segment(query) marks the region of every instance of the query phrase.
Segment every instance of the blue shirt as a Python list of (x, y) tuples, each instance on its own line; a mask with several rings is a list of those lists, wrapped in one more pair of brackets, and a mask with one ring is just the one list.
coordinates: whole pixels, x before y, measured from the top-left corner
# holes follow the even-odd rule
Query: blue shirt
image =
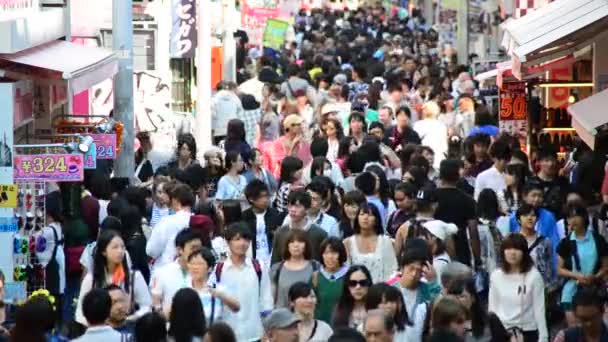
[[(576, 264), (574, 260), (574, 256), (571, 256), (572, 259), (573, 271), (586, 275), (590, 275), (594, 273), (595, 267), (599, 260), (594, 237), (591, 230), (588, 229), (583, 239), (577, 239), (574, 232), (571, 233), (569, 237), (570, 240), (576, 241), (576, 246), (577, 252), (580, 262), (580, 270), (576, 268)], [(569, 279), (564, 285), (561, 296), (561, 303), (571, 303), (577, 288), (577, 281), (574, 279)]]

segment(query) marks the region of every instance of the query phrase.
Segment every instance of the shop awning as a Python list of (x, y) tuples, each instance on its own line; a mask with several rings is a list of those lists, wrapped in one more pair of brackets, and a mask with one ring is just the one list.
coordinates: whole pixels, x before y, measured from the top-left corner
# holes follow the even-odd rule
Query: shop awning
[(540, 62), (557, 58), (589, 45), (598, 34), (605, 33), (608, 25), (608, 0), (557, 0), (518, 19), (507, 21), (502, 26), (505, 32), (503, 38), (502, 45), (512, 57), (522, 63), (536, 60)]
[(606, 108), (608, 108), (608, 89), (603, 91), (569, 106), (568, 111), (572, 117), (572, 126), (581, 138), (590, 148), (594, 149), (595, 137), (597, 133), (597, 128), (607, 123), (608, 123), (608, 115), (606, 115)]
[(106, 49), (94, 47), (86, 47), (68, 42), (58, 40), (13, 54), (0, 54), (0, 59), (14, 63), (54, 71), (60, 73), (60, 77), (65, 80), (69, 80), (70, 90), (72, 94), (76, 94), (88, 89), (104, 80), (112, 77), (118, 72), (118, 60), (115, 54), (111, 51)]

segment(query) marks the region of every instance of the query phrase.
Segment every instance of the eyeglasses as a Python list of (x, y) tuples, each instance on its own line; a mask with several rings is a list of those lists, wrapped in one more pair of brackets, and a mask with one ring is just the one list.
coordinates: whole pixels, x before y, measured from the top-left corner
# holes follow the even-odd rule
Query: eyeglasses
[(354, 288), (358, 286), (363, 287), (369, 287), (370, 285), (370, 281), (366, 279), (364, 280), (350, 280), (347, 282), (348, 286)]

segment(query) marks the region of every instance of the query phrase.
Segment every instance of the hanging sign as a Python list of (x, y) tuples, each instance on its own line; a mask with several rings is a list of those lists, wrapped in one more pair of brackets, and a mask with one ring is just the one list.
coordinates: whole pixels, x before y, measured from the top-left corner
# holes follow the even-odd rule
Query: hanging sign
[(526, 145), (527, 138), (528, 124), (526, 88), (526, 82), (505, 82), (499, 92), (500, 109), (499, 122), (499, 128), (501, 132), (507, 132), (518, 138), (523, 149)]
[(89, 148), (88, 152), (84, 154), (84, 169), (96, 169), (97, 151), (96, 144), (92, 143)]
[(96, 159), (116, 159), (116, 144), (117, 146), (116, 138), (116, 134), (89, 134), (89, 136), (93, 137), (93, 141), (96, 146)]
[(276, 50), (280, 50), (285, 41), (285, 36), (287, 31), (289, 27), (289, 23), (285, 21), (273, 19), (268, 19), (266, 23), (266, 28), (264, 32), (263, 39), (263, 46), (271, 48)]
[(173, 26), (171, 36), (170, 54), (172, 58), (193, 58), (197, 45), (196, 4), (194, 0), (172, 0), (172, 6)]
[(0, 184), (0, 208), (17, 208), (17, 197), (18, 189), (17, 185), (13, 184)]
[(17, 181), (45, 181), (68, 182), (79, 182), (84, 180), (84, 162), (82, 154), (41, 154), (39, 155), (17, 155), (14, 159), (14, 179)]

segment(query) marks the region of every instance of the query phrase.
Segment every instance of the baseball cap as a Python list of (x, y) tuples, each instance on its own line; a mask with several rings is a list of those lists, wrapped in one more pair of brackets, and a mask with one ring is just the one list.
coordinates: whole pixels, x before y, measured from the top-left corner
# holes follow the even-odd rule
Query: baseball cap
[(283, 127), (285, 128), (289, 128), (293, 125), (302, 124), (303, 120), (301, 116), (297, 114), (290, 114), (284, 119), (283, 123)]
[(266, 331), (269, 331), (275, 329), (284, 329), (289, 327), (299, 322), (300, 321), (293, 312), (288, 309), (284, 308), (280, 308), (272, 311), (264, 320), (263, 324)]
[(451, 223), (447, 223), (443, 221), (439, 220), (432, 220), (426, 222), (422, 224), (431, 234), (443, 241), (444, 241), (450, 236), (457, 233), (458, 228), (455, 224)]

